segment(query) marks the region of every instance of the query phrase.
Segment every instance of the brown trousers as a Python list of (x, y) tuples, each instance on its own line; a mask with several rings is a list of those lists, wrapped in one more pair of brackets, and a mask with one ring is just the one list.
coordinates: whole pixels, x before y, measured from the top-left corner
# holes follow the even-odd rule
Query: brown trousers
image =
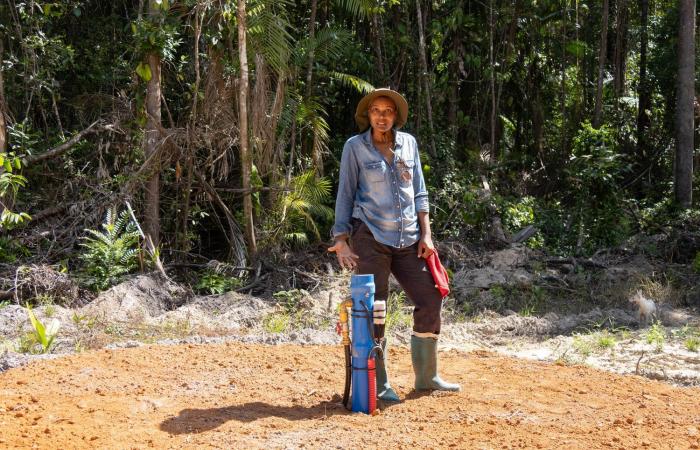
[(424, 258), (418, 258), (417, 253), (418, 243), (406, 248), (397, 248), (377, 242), (368, 227), (358, 219), (352, 219), (353, 231), (351, 238), (351, 246), (353, 250), (359, 257), (358, 265), (356, 269), (356, 274), (373, 274), (375, 286), (375, 299), (384, 300), (388, 299), (389, 288), (388, 283), (390, 272), (394, 276), (401, 286), (414, 306), (413, 316), (414, 320), (413, 332), (440, 334), (442, 299)]

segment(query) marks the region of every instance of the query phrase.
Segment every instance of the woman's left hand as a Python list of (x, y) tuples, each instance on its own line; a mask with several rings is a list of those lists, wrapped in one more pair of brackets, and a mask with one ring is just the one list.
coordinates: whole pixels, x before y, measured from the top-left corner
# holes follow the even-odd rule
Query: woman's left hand
[(431, 236), (425, 236), (420, 239), (418, 246), (418, 257), (422, 257), (427, 259), (430, 255), (434, 253), (435, 248)]

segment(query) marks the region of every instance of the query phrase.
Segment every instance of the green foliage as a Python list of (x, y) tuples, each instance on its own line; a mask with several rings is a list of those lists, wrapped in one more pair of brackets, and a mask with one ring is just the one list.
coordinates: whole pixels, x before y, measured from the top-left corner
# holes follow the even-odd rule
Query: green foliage
[(274, 292), (273, 297), (277, 300), (278, 304), (282, 306), (285, 312), (292, 313), (296, 312), (303, 303), (304, 299), (310, 296), (309, 292), (303, 289), (294, 289), (290, 290)]
[(698, 352), (698, 350), (700, 346), (700, 338), (696, 337), (689, 337), (684, 341), (684, 345), (687, 350), (694, 352)]
[(666, 331), (663, 326), (660, 322), (656, 321), (649, 329), (645, 335), (645, 339), (648, 344), (654, 344), (657, 351), (661, 351), (664, 345), (666, 337)]
[(616, 338), (607, 331), (604, 331), (597, 335), (596, 342), (596, 346), (601, 349), (608, 349), (614, 347), (616, 343)]
[(26, 306), (29, 319), (33, 329), (32, 333), (23, 337), (20, 341), (20, 350), (25, 353), (45, 353), (49, 352), (60, 327), (60, 323), (57, 319), (53, 319), (47, 328), (36, 316), (28, 303)]
[(0, 237), (0, 263), (15, 263), (19, 258), (28, 256), (30, 253), (27, 248), (16, 240), (8, 237)]
[[(503, 223), (511, 234), (515, 233), (529, 225), (536, 225), (536, 219), (537, 203), (535, 198), (531, 196), (525, 196), (509, 201), (505, 199), (500, 199), (500, 209), (502, 212), (502, 217)], [(539, 232), (525, 242), (531, 248), (541, 248), (544, 244), (544, 238)]]
[[(28, 181), (23, 175), (16, 173), (22, 169), (22, 161), (20, 156), (14, 151), (8, 152), (0, 152), (0, 205), (2, 205), (2, 212), (0, 215), (0, 230), (9, 230), (17, 227), (21, 225), (25, 222), (32, 219), (26, 212), (14, 212), (11, 208), (20, 189), (26, 187)], [(27, 134), (23, 132), (22, 126), (11, 126), (8, 131), (11, 138), (18, 140), (17, 151), (21, 149), (19, 144)]]
[(386, 323), (385, 321), (386, 330), (402, 330), (410, 327), (412, 322), (412, 315), (409, 311), (411, 306), (406, 305), (407, 301), (405, 291), (391, 292), (387, 302)]
[(231, 277), (213, 270), (206, 270), (201, 276), (198, 282), (195, 286), (195, 290), (202, 293), (215, 294), (221, 294), (235, 289), (241, 287), (242, 283), (239, 278)]
[(263, 329), (268, 332), (273, 333), (282, 333), (297, 328), (301, 328), (314, 325), (308, 314), (308, 299), (310, 295), (306, 290), (302, 289), (291, 289), (293, 290), (279, 291), (273, 294), (278, 303), (278, 310), (266, 315), (263, 319)]
[[(158, 54), (166, 61), (173, 61), (177, 48), (182, 42), (179, 38), (179, 28), (177, 24), (165, 22), (161, 23), (143, 19), (134, 21), (131, 26), (132, 33), (136, 46), (136, 54), (142, 57), (149, 53), (154, 52)], [(150, 68), (147, 75), (143, 66), (140, 73), (137, 67), (136, 72), (147, 82), (150, 78)]]
[(85, 284), (90, 288), (96, 291), (104, 290), (123, 280), (124, 276), (138, 268), (140, 235), (126, 210), (117, 215), (116, 209), (108, 209), (101, 231), (89, 229), (85, 230), (89, 235), (83, 238), (81, 245), (84, 249), (80, 257), (83, 262), (83, 272), (85, 276)]
[(266, 245), (275, 247), (282, 242), (292, 246), (299, 246), (309, 243), (313, 239), (322, 240), (319, 221), (325, 225), (329, 224), (333, 218), (333, 210), (324, 203), (330, 202), (331, 184), (326, 178), (317, 178), (313, 171), (308, 171), (292, 179), (290, 190), (281, 197), (277, 207), (277, 212), (269, 217), (271, 221), (268, 226), (275, 226), (269, 233)]
[(291, 325), (292, 319), (289, 313), (283, 312), (276, 312), (266, 315), (263, 319), (263, 328), (266, 332), (271, 333), (282, 333), (290, 329)]
[(591, 355), (593, 351), (593, 345), (590, 339), (586, 336), (577, 333), (574, 337), (572, 344), (575, 350), (585, 358)]

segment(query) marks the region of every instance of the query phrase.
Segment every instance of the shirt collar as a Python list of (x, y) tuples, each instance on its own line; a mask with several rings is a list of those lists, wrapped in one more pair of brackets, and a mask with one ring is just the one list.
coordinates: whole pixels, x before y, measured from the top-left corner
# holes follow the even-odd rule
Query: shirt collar
[[(395, 128), (393, 128), (395, 139), (395, 149), (401, 148), (403, 145), (403, 138), (400, 132)], [(362, 135), (363, 140), (367, 145), (371, 145), (371, 133), (372, 129), (370, 126)]]

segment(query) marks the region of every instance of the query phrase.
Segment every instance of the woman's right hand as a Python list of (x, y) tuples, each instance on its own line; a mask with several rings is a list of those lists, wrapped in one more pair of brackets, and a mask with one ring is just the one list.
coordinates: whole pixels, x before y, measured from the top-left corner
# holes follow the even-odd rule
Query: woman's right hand
[(347, 241), (343, 239), (339, 239), (335, 241), (333, 246), (327, 249), (330, 252), (335, 252), (339, 263), (342, 268), (354, 270), (356, 267), (359, 256), (352, 251), (347, 243)]

